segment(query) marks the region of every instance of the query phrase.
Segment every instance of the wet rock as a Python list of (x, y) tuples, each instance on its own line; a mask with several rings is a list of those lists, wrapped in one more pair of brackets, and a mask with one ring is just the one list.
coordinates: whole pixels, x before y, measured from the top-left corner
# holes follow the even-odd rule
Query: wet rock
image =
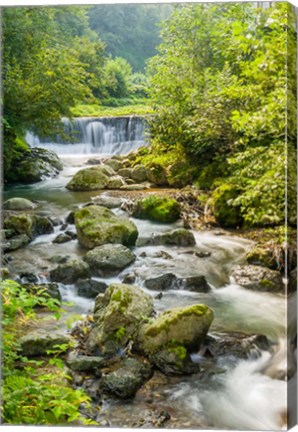
[(63, 224), (63, 220), (59, 218), (50, 218), (52, 225), (55, 227)]
[(64, 231), (68, 228), (68, 224), (67, 223), (63, 223), (61, 227), (60, 226), (60, 231)]
[(65, 235), (69, 236), (71, 239), (72, 240), (78, 239), (77, 238), (77, 234), (75, 232), (68, 230), (66, 230), (65, 233)]
[(33, 216), (30, 215), (25, 213), (21, 213), (23, 214), (10, 214), (4, 215), (4, 221), (3, 225), (4, 229), (13, 231), (15, 235), (20, 234), (25, 234), (29, 237), (32, 237), (33, 227), (34, 221)]
[(20, 276), (21, 283), (38, 283), (39, 279), (35, 274), (31, 273), (21, 273)]
[(160, 258), (168, 260), (169, 259), (173, 259), (172, 254), (171, 256), (168, 252), (164, 251), (159, 251), (153, 256)]
[(167, 290), (172, 289), (174, 288), (177, 280), (177, 278), (174, 274), (170, 273), (167, 273), (160, 276), (152, 278), (145, 280), (145, 285), (147, 289), (158, 291), (163, 291)]
[(109, 181), (106, 187), (108, 189), (120, 189), (121, 187), (121, 186), (125, 185), (125, 183), (124, 179), (120, 176), (114, 176), (110, 177)]
[(231, 275), (235, 282), (241, 286), (247, 289), (259, 291), (278, 292), (283, 292), (285, 289), (285, 285), (283, 284), (282, 275), (277, 271), (266, 268), (261, 266), (251, 265), (237, 265), (234, 269)]
[(95, 326), (91, 331), (88, 337), (87, 346), (90, 352), (100, 352), (108, 354), (114, 354), (119, 348), (124, 346), (136, 331), (140, 323), (145, 317), (149, 317), (153, 312), (153, 300), (151, 296), (145, 293), (137, 287), (132, 285), (118, 284), (111, 284), (106, 291), (104, 295), (99, 295), (96, 297), (94, 311), (94, 320)]
[(75, 211), (71, 211), (66, 218), (66, 223), (70, 224), (74, 224), (75, 222)]
[(76, 286), (78, 291), (78, 295), (83, 297), (90, 298), (94, 298), (100, 293), (104, 293), (106, 290), (108, 286), (107, 284), (101, 281), (97, 281), (92, 279), (80, 279), (76, 282)]
[(211, 289), (209, 285), (206, 280), (205, 276), (201, 275), (199, 276), (195, 276), (184, 278), (178, 278), (176, 284), (177, 285), (178, 289), (182, 289), (190, 291), (205, 293), (209, 292)]
[(194, 246), (196, 243), (193, 233), (190, 231), (182, 228), (180, 229), (176, 229), (160, 234), (155, 235), (150, 238), (140, 238), (137, 243), (137, 246), (141, 247), (142, 246), (160, 245), (169, 246), (180, 246), (185, 247), (190, 246)]
[(162, 411), (155, 409), (151, 409), (153, 410), (147, 410), (143, 411), (139, 419), (134, 422), (132, 426), (134, 428), (163, 428), (166, 422), (171, 418), (170, 414), (166, 411)]
[(136, 279), (136, 278), (135, 274), (131, 273), (125, 275), (124, 276), (121, 281), (122, 281), (123, 284), (131, 284), (135, 283)]
[(100, 386), (100, 381), (99, 379), (95, 379), (89, 378), (91, 379), (85, 379), (82, 386), (84, 390), (93, 400), (98, 401), (102, 393)]
[(72, 238), (68, 235), (66, 233), (62, 233), (58, 235), (53, 241), (53, 243), (60, 244), (68, 242), (72, 240)]
[(50, 275), (52, 281), (65, 283), (66, 284), (70, 284), (74, 283), (79, 279), (88, 277), (90, 270), (88, 264), (83, 261), (77, 260), (70, 260), (65, 263), (59, 264), (57, 268), (51, 270)]
[(199, 365), (192, 362), (189, 354), (186, 349), (182, 346), (175, 346), (173, 347), (169, 346), (168, 348), (162, 349), (151, 356), (150, 357), (150, 361), (159, 369), (166, 375), (186, 375), (196, 373), (200, 370)]
[(11, 279), (12, 277), (12, 276), (9, 269), (6, 267), (1, 267), (0, 270), (0, 274), (1, 280)]
[(94, 205), (89, 207), (83, 208), (76, 211), (75, 216), (75, 223), (77, 232), (78, 240), (82, 245), (89, 249), (109, 243), (116, 244), (122, 244), (126, 246), (133, 246), (135, 243), (138, 236), (138, 232), (137, 228), (133, 222), (126, 218), (115, 216), (112, 211), (104, 207)]
[(98, 270), (103, 272), (104, 274), (109, 273), (113, 273), (118, 272), (128, 266), (135, 261), (135, 254), (133, 253), (126, 247), (121, 244), (105, 244), (105, 245), (96, 247), (88, 252), (84, 258), (84, 260), (88, 263), (90, 267), (93, 272), (97, 273)]
[(257, 246), (247, 254), (246, 257), (248, 264), (254, 265), (258, 265), (262, 266), (267, 267), (273, 270), (277, 270), (279, 266), (279, 264), (277, 261), (273, 251), (271, 248), (266, 248), (258, 246)]
[(35, 222), (34, 227), (33, 237), (46, 234), (50, 234), (54, 232), (54, 228), (50, 218), (42, 216), (35, 216), (34, 221)]
[[(120, 190), (128, 190), (126, 191), (141, 190), (150, 189), (150, 184), (148, 183), (142, 183), (138, 184), (127, 184), (120, 187)], [(127, 183), (129, 183), (128, 180)]]
[(158, 222), (166, 223), (170, 223), (174, 222), (179, 219), (180, 215), (180, 205), (175, 199), (152, 194), (134, 203), (132, 210), (132, 216), (138, 218), (143, 219), (147, 219)]
[(66, 263), (70, 258), (70, 256), (68, 255), (54, 255), (54, 256), (50, 258), (50, 260), (52, 263), (61, 264)]
[(25, 234), (20, 234), (4, 242), (4, 243), (2, 246), (4, 252), (10, 252), (18, 249), (24, 247), (30, 243), (30, 238)]
[(89, 158), (86, 162), (86, 164), (91, 165), (98, 165), (102, 163), (100, 159), (92, 158), (90, 160)]
[(90, 191), (104, 189), (107, 185), (109, 181), (109, 177), (115, 174), (114, 170), (109, 167), (105, 165), (101, 165), (96, 167), (86, 168), (81, 170), (76, 173), (72, 179), (66, 186), (67, 189), (75, 191)]
[(260, 354), (260, 350), (269, 350), (270, 344), (266, 336), (260, 335), (247, 335), (239, 333), (222, 333), (215, 336), (208, 335), (205, 340), (205, 349), (207, 348), (209, 353), (212, 357), (216, 358), (223, 356), (233, 356), (242, 359), (247, 359), (254, 355), (257, 356)]
[(118, 172), (119, 175), (125, 178), (131, 178), (132, 168), (126, 167), (128, 168), (121, 168)]
[(121, 364), (119, 368), (115, 371), (103, 376), (101, 379), (101, 387), (107, 392), (122, 399), (128, 399), (134, 397), (137, 391), (152, 375), (152, 369), (149, 363), (138, 360), (134, 358), (126, 358)]
[(25, 198), (23, 198), (15, 197), (8, 200), (3, 203), (3, 208), (6, 210), (13, 210), (17, 211), (24, 210), (31, 210), (36, 208), (38, 206), (31, 201)]
[(91, 371), (102, 367), (105, 363), (104, 357), (94, 356), (79, 355), (74, 352), (70, 352), (67, 357), (66, 362), (67, 366), (71, 369), (77, 371)]
[(106, 196), (101, 195), (93, 198), (91, 198), (93, 203), (93, 204), (109, 208), (109, 209), (116, 208), (120, 207), (122, 203), (122, 199), (121, 198)]
[(147, 181), (147, 172), (146, 168), (142, 165), (136, 165), (132, 170), (130, 174), (131, 179), (138, 183), (142, 183), (146, 181)]
[(111, 158), (104, 163), (113, 169), (113, 170), (117, 172), (119, 170), (123, 167), (123, 164), (121, 160), (117, 160), (116, 158)]
[[(184, 307), (177, 307), (166, 311), (160, 314), (152, 324), (144, 324), (140, 327), (137, 339), (137, 347), (147, 355), (151, 355), (169, 346), (174, 340), (176, 348), (181, 346), (187, 349), (194, 349), (199, 347), (206, 337), (208, 330), (213, 320), (213, 312), (208, 306), (200, 304)], [(171, 348), (174, 348), (172, 344)]]
[(168, 182), (166, 172), (163, 166), (159, 164), (154, 164), (148, 168), (146, 172), (148, 180), (156, 185), (161, 186), (168, 186)]
[(20, 159), (14, 168), (14, 181), (25, 183), (32, 183), (41, 181), (48, 177), (54, 177), (63, 169), (63, 165), (61, 161), (57, 155), (52, 151), (40, 148), (32, 148), (27, 151), (23, 153)]
[(53, 350), (55, 345), (68, 344), (70, 341), (70, 337), (59, 331), (54, 331), (50, 332), (46, 330), (41, 329), (37, 329), (30, 332), (20, 338), (20, 348), (22, 355), (30, 357), (43, 355), (47, 355), (47, 350)]

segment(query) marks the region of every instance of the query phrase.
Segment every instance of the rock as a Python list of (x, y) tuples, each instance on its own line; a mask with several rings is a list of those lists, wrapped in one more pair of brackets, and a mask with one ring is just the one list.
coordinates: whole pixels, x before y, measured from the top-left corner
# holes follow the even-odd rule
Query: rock
[(58, 235), (53, 241), (53, 243), (61, 244), (64, 243), (71, 241), (73, 239), (70, 236), (64, 233), (62, 233)]
[(166, 172), (163, 166), (155, 163), (156, 164), (152, 164), (149, 168), (147, 168), (146, 172), (148, 180), (156, 185), (161, 186), (168, 186), (168, 184)]
[(71, 240), (73, 240), (77, 239), (77, 234), (74, 232), (70, 230), (66, 230), (64, 234), (70, 237)]
[(16, 235), (21, 234), (25, 234), (31, 239), (32, 239), (39, 235), (52, 233), (54, 230), (53, 226), (49, 218), (42, 216), (26, 214), (27, 213), (21, 213), (17, 214), (6, 214), (4, 217), (4, 229), (12, 230)]
[(117, 172), (119, 170), (123, 167), (122, 161), (115, 158), (111, 158), (104, 163), (113, 169), (113, 170)]
[(65, 283), (66, 284), (70, 284), (74, 283), (81, 278), (85, 278), (89, 276), (89, 268), (88, 264), (83, 261), (75, 260), (70, 260), (65, 263), (59, 264), (57, 268), (51, 270), (50, 275), (52, 281)]
[(51, 262), (57, 264), (61, 264), (65, 263), (69, 260), (70, 256), (68, 255), (55, 255), (49, 259), (50, 261)]
[(122, 279), (122, 283), (125, 284), (133, 284), (135, 282), (136, 278), (135, 274), (131, 273), (124, 275), (124, 277)]
[(106, 196), (101, 195), (96, 197), (91, 198), (93, 202), (93, 204), (109, 208), (109, 209), (116, 208), (120, 207), (122, 203), (122, 199), (121, 198)]
[(74, 224), (75, 222), (74, 218), (75, 212), (76, 211), (71, 211), (66, 218), (66, 223), (70, 224)]
[(75, 191), (90, 191), (104, 189), (107, 185), (109, 181), (109, 175), (107, 170), (101, 166), (92, 167), (83, 169), (77, 172), (72, 179), (66, 186), (67, 189)]
[(57, 283), (49, 283), (38, 284), (32, 283), (26, 283), (22, 285), (29, 291), (34, 293), (42, 291), (47, 294), (51, 297), (60, 301), (61, 303), (62, 299), (61, 294)]
[(168, 290), (174, 288), (177, 280), (177, 278), (174, 274), (170, 273), (167, 273), (160, 276), (152, 278), (145, 280), (145, 284), (146, 288), (153, 290), (160, 291)]
[(76, 286), (78, 290), (78, 295), (83, 297), (90, 298), (94, 298), (100, 293), (104, 293), (106, 290), (108, 286), (105, 282), (98, 281), (91, 279), (80, 279), (76, 282)]
[(12, 238), (7, 241), (2, 245), (3, 249), (4, 252), (8, 252), (16, 250), (20, 248), (24, 247), (30, 243), (30, 238), (25, 234), (21, 234)]
[(30, 332), (20, 338), (20, 349), (23, 355), (29, 357), (45, 355), (47, 354), (47, 350), (53, 350), (55, 345), (68, 344), (70, 341), (70, 337), (59, 331), (55, 331), (49, 332), (48, 330), (38, 329)]
[(291, 292), (295, 292), (297, 289), (297, 268), (291, 270), (289, 274), (288, 291)]
[(11, 279), (12, 277), (12, 276), (9, 269), (6, 267), (1, 267), (0, 270), (0, 274), (1, 280)]
[(63, 220), (59, 218), (50, 218), (50, 220), (53, 226), (55, 227), (63, 224)]
[(89, 158), (86, 162), (86, 164), (91, 165), (98, 165), (102, 163), (100, 159), (92, 158), (90, 160)]
[(128, 167), (126, 168), (122, 168), (118, 170), (118, 175), (119, 175), (125, 178), (131, 178), (132, 168), (128, 168)]
[(141, 247), (142, 246), (161, 245), (170, 246), (180, 246), (185, 247), (190, 246), (194, 246), (196, 243), (193, 233), (190, 231), (182, 228), (180, 229), (176, 229), (152, 236), (151, 238), (142, 238), (137, 241), (137, 246)]
[(20, 276), (21, 283), (38, 283), (39, 279), (35, 274), (31, 273), (28, 273), (24, 272), (26, 273), (21, 273)]
[(122, 244), (126, 246), (133, 246), (137, 240), (138, 234), (137, 228), (133, 222), (126, 218), (115, 216), (112, 211), (104, 207), (94, 205), (76, 211), (75, 216), (75, 223), (77, 232), (78, 240), (83, 246), (89, 249), (109, 243), (115, 244)]
[(96, 274), (97, 270), (102, 271), (105, 273), (109, 273), (118, 272), (126, 267), (135, 261), (135, 255), (126, 247), (121, 244), (104, 244), (106, 245), (99, 246), (89, 251), (84, 258), (84, 259), (89, 265), (92, 271), (93, 270)]
[(137, 165), (131, 170), (130, 177), (132, 179), (138, 183), (142, 183), (146, 181), (147, 181), (147, 172), (146, 168), (142, 165)]
[(234, 269), (231, 276), (237, 284), (247, 289), (261, 291), (277, 292), (281, 292), (285, 290), (285, 286), (282, 279), (282, 275), (277, 271), (266, 268), (261, 266), (251, 265), (237, 265)]
[(277, 270), (279, 266), (279, 264), (275, 257), (272, 249), (258, 246), (257, 246), (247, 254), (246, 257), (248, 264), (264, 266), (269, 268), (273, 270)]
[(34, 237), (37, 236), (46, 234), (50, 234), (54, 232), (54, 228), (50, 218), (42, 216), (35, 216), (34, 218), (33, 233)]
[(151, 356), (150, 357), (150, 361), (159, 369), (166, 375), (184, 375), (196, 373), (200, 370), (199, 365), (192, 362), (190, 356), (185, 347), (181, 346), (175, 346), (173, 347), (169, 347), (165, 349), (162, 349)]
[(177, 280), (176, 285), (178, 288), (190, 291), (205, 293), (209, 292), (211, 289), (209, 285), (206, 280), (205, 276), (201, 275), (199, 276), (195, 276), (179, 279)]
[(64, 231), (68, 228), (68, 224), (67, 223), (63, 223), (61, 227), (60, 226), (60, 231)]
[(54, 177), (63, 169), (63, 165), (61, 161), (57, 155), (52, 151), (40, 148), (32, 148), (27, 151), (23, 153), (18, 162), (14, 168), (14, 181), (25, 183), (31, 183), (38, 182), (43, 180), (47, 177)]
[(140, 416), (140, 418), (135, 421), (132, 426), (134, 428), (142, 428), (146, 429), (151, 428), (149, 429), (156, 428), (164, 428), (165, 423), (171, 418), (170, 414), (166, 411), (162, 411), (155, 409), (147, 409), (149, 410), (144, 410)]
[(141, 190), (150, 189), (150, 184), (148, 183), (143, 183), (139, 184), (127, 184), (120, 187), (120, 190), (128, 190), (126, 191)]
[(104, 295), (98, 295), (96, 298), (94, 312), (94, 320), (95, 326), (91, 331), (87, 340), (87, 346), (91, 353), (94, 352), (98, 353), (113, 354), (121, 347), (125, 345), (133, 334), (135, 333), (141, 321), (146, 317), (150, 317), (153, 312), (153, 300), (151, 296), (145, 293), (137, 287), (132, 285), (118, 284), (111, 284), (106, 291)]
[(152, 375), (152, 370), (150, 364), (147, 362), (143, 362), (134, 358), (127, 358), (122, 362), (120, 366), (117, 370), (106, 375), (103, 375), (101, 379), (101, 385), (104, 390), (105, 391), (122, 399), (128, 399), (134, 397), (137, 391)]
[(105, 364), (105, 361), (103, 357), (93, 356), (79, 355), (73, 352), (70, 352), (67, 357), (66, 362), (67, 366), (71, 369), (77, 371), (90, 371), (95, 370), (101, 367)]
[(16, 211), (27, 210), (31, 210), (36, 208), (37, 207), (36, 204), (25, 198), (23, 198), (15, 197), (8, 200), (3, 203), (3, 208), (6, 210), (12, 210)]
[[(181, 346), (187, 349), (197, 349), (204, 340), (210, 326), (213, 320), (213, 312), (208, 306), (200, 304), (184, 307), (177, 307), (166, 311), (160, 314), (152, 324), (144, 324), (140, 327), (137, 339), (137, 346), (139, 350), (147, 355), (152, 355), (165, 348), (169, 347), (173, 348)], [(175, 341), (175, 345), (173, 347), (173, 341)]]
[(120, 176), (111, 176), (106, 187), (108, 189), (120, 189), (121, 187), (121, 186), (125, 185), (125, 183), (124, 179)]
[(171, 223), (176, 221), (180, 216), (180, 204), (174, 199), (157, 195), (152, 194), (142, 199), (137, 201), (134, 205), (132, 209), (132, 216), (138, 218), (143, 219), (147, 219), (158, 222), (167, 223)]

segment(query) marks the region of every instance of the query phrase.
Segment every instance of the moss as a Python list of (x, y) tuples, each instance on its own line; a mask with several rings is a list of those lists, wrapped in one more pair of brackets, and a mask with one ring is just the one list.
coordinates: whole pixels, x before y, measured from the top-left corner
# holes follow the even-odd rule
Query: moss
[(228, 184), (223, 184), (214, 191), (212, 195), (213, 202), (214, 208), (214, 215), (217, 221), (220, 225), (224, 227), (235, 228), (242, 226), (243, 222), (243, 218), (240, 211), (240, 206), (233, 206), (232, 201), (239, 195), (239, 191), (232, 185)]
[(134, 215), (135, 217), (152, 219), (151, 220), (164, 223), (170, 223), (175, 221), (179, 218), (180, 214), (180, 204), (176, 200), (172, 198), (164, 197), (157, 195), (152, 195), (138, 201)]
[(124, 312), (132, 301), (132, 297), (130, 293), (123, 291), (120, 289), (115, 289), (111, 297), (111, 301), (118, 303), (117, 308), (120, 312)]
[(32, 219), (29, 215), (23, 214), (19, 214), (21, 215), (13, 215), (4, 221), (4, 228), (9, 230), (13, 230), (18, 233), (21, 234), (26, 234), (30, 236), (32, 232), (32, 227), (33, 223)]
[(275, 288), (275, 284), (272, 282), (266, 279), (263, 279), (259, 282), (262, 287), (267, 288)]
[(106, 172), (97, 167), (92, 167), (81, 170), (75, 174), (71, 181), (67, 184), (66, 188), (76, 191), (86, 191), (104, 189), (108, 183), (109, 179)]
[(179, 360), (184, 361), (186, 359), (187, 355), (187, 351), (185, 347), (181, 345), (178, 346), (174, 347), (172, 347), (168, 348), (168, 352), (173, 353), (176, 355)]

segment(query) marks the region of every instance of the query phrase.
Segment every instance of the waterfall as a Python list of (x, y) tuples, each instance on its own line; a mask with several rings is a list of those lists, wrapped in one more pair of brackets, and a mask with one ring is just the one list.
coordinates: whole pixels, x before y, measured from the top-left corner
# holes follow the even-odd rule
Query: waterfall
[(40, 147), (52, 150), (59, 155), (88, 154), (125, 154), (141, 146), (147, 146), (148, 142), (145, 135), (146, 131), (146, 121), (144, 117), (132, 116), (125, 116), (121, 117), (107, 117), (95, 118), (91, 117), (76, 118), (71, 121), (68, 119), (63, 119), (64, 129), (64, 133), (53, 138), (41, 138), (28, 131), (26, 134), (26, 140), (31, 147)]

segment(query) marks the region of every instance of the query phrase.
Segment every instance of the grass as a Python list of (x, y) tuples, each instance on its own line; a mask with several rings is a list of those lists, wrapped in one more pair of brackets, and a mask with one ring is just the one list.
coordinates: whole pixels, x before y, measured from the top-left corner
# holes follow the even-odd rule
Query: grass
[(74, 117), (103, 117), (116, 116), (137, 115), (143, 115), (152, 114), (153, 112), (152, 108), (146, 105), (138, 104), (134, 105), (130, 105), (118, 107), (105, 106), (94, 104), (84, 105), (86, 104), (78, 104), (71, 110)]

